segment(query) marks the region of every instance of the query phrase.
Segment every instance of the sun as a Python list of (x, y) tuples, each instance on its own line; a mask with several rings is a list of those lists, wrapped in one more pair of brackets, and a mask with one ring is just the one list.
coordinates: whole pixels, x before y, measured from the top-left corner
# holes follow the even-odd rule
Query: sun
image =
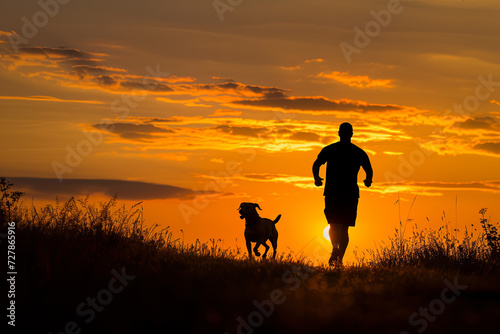
[(329, 231), (330, 229), (330, 225), (327, 225), (323, 231), (323, 235), (326, 240), (330, 241)]

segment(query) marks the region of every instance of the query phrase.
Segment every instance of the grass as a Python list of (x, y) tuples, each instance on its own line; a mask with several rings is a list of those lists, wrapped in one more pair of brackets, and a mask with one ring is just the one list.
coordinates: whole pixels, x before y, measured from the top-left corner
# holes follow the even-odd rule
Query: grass
[[(325, 266), (312, 266), (308, 260), (281, 253), (276, 260), (249, 261), (241, 251), (221, 248), (217, 239), (207, 243), (184, 244), (181, 240), (173, 238), (169, 230), (145, 224), (140, 203), (128, 208), (119, 205), (115, 197), (104, 203), (89, 203), (87, 198), (49, 205), (39, 209), (21, 203), (22, 194), (11, 190), (11, 185), (0, 178), (2, 197), (0, 204), (1, 232), (5, 231), (7, 221), (16, 221), (16, 264), (18, 273), (16, 282), (17, 330), (22, 333), (71, 333), (64, 327), (72, 322), (84, 333), (168, 333), (181, 331), (191, 333), (361, 333), (369, 332), (396, 333), (403, 331), (410, 333), (466, 332), (495, 333), (500, 296), (498, 261), (499, 241), (497, 227), (486, 217), (486, 209), (480, 211), (479, 232), (464, 231), (462, 238), (447, 224), (436, 230), (414, 228), (409, 237), (405, 237), (403, 223), (386, 244), (359, 257), (357, 264), (340, 269), (331, 269)], [(113, 271), (124, 272), (131, 277), (121, 292), (106, 295), (114, 276)], [(451, 303), (439, 302), (448, 283), (465, 286)], [(424, 314), (425, 308), (436, 311), (427, 319)], [(88, 298), (95, 298), (98, 307), (92, 308)], [(91, 308), (95, 316), (90, 320)], [(444, 309), (435, 309), (442, 304)]]
[[(496, 272), (499, 262), (498, 252), (499, 240), (496, 227), (485, 217), (486, 209), (481, 209), (480, 228), (479, 234), (474, 226), (472, 233), (466, 226), (462, 238), (457, 237), (459, 230), (451, 228), (449, 223), (440, 226), (437, 230), (428, 228), (420, 229), (414, 224), (411, 236), (406, 239), (400, 229), (396, 229), (394, 236), (390, 238), (388, 243), (384, 243), (379, 249), (367, 251), (368, 257), (359, 259), (360, 263), (370, 266), (396, 267), (409, 266), (422, 266), (428, 268), (435, 268), (460, 271), (462, 273), (473, 273), (480, 274), (492, 272)], [(476, 230), (476, 236), (473, 235)]]

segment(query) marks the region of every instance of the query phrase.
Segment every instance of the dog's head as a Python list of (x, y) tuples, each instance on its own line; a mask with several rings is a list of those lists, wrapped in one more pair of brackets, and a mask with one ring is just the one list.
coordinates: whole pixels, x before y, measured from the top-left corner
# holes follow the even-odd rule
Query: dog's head
[(254, 203), (242, 202), (239, 207), (238, 210), (240, 214), (240, 219), (243, 219), (252, 215), (256, 215), (258, 216), (256, 209), (257, 207), (260, 211), (261, 210), (260, 206), (258, 204)]

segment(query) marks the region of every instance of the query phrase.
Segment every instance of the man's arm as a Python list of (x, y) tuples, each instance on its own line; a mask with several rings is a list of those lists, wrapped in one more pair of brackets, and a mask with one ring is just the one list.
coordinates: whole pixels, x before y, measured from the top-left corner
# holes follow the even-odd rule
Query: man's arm
[(322, 180), (323, 180), (319, 175), (320, 166), (324, 164), (318, 158), (313, 164), (312, 170), (315, 182), (315, 185), (319, 187), (320, 186), (322, 185)]
[(373, 171), (368, 155), (367, 156), (365, 152), (365, 158), (363, 162), (362, 166), (366, 174), (366, 178), (364, 181), (364, 183), (366, 187), (370, 187), (372, 183), (373, 173)]

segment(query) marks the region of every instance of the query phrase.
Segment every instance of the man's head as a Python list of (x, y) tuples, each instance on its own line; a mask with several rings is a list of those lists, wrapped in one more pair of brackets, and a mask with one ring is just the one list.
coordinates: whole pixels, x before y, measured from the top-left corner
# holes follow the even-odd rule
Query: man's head
[(343, 141), (350, 141), (350, 140), (353, 135), (353, 128), (351, 124), (347, 122), (345, 122), (340, 125), (338, 134), (342, 142)]

